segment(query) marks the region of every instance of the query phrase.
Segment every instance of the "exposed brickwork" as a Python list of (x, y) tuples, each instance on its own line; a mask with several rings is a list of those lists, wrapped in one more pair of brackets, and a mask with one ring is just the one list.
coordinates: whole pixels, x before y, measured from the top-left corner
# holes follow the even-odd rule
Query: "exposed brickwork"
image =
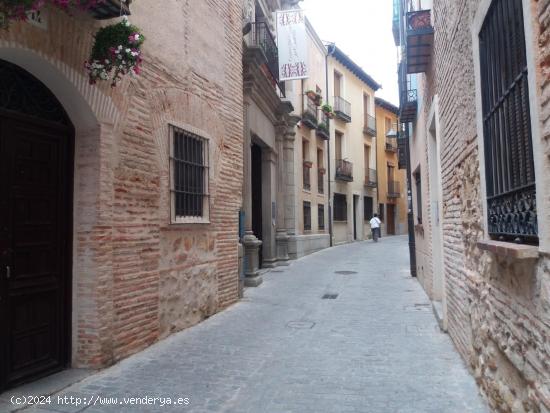
[[(444, 253), (448, 330), (458, 349), (474, 373), (479, 384), (495, 410), (505, 412), (550, 412), (550, 303), (549, 270), (550, 262), (548, 254), (541, 254), (538, 259), (517, 259), (511, 256), (517, 253), (496, 254), (480, 249), (478, 243), (484, 239), (483, 210), (484, 202), (481, 191), (476, 120), (475, 77), (471, 26), (480, 0), (443, 0), (434, 2), (435, 41), (432, 71), (427, 74), (424, 93), (429, 103), (436, 92), (439, 97), (443, 203)], [(550, 1), (532, 1), (533, 16), (537, 20), (525, 30), (533, 30), (539, 46), (540, 72), (537, 73), (540, 93), (542, 136), (533, 135), (534, 142), (541, 139), (549, 155), (550, 119)], [(547, 226), (550, 221), (549, 209), (539, 205), (539, 220)], [(537, 187), (544, 188), (548, 174), (538, 173)], [(550, 165), (550, 158), (541, 156), (540, 164), (547, 172)], [(542, 233), (542, 239), (548, 238), (548, 234)]]
[[(9, 49), (27, 49), (29, 59), (41, 65), (52, 65), (60, 76), (59, 85), (45, 75), (42, 79), (54, 91), (59, 89), (73, 101), (82, 100), (83, 107), (67, 109), (76, 127), (75, 176), (75, 235), (73, 289), (73, 364), (77, 366), (104, 366), (138, 351), (170, 333), (192, 325), (235, 302), (238, 298), (238, 211), (241, 205), (242, 184), (243, 128), (241, 0), (214, 0), (198, 3), (192, 7), (179, 0), (166, 0), (161, 7), (151, 10), (139, 2), (132, 4), (132, 22), (141, 27), (146, 36), (143, 73), (111, 90), (108, 85), (89, 86), (81, 67), (90, 49), (93, 30), (100, 25), (86, 14), (67, 15), (54, 10), (49, 16), (47, 31), (25, 24), (15, 24), (8, 32), (0, 32), (0, 58), (11, 60)], [(210, 224), (170, 225), (169, 123), (200, 130), (209, 140), (210, 178)], [(216, 23), (213, 30), (194, 30), (202, 18)], [(92, 122), (84, 125), (73, 112), (89, 113)]]

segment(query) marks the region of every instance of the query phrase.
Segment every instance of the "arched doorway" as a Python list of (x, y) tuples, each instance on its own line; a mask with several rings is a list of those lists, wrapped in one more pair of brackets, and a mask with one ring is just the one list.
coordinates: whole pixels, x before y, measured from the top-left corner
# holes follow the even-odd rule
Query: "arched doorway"
[(2, 339), (0, 343), (0, 390), (59, 371), (68, 365), (70, 349), (70, 313), (72, 251), (72, 196), (74, 128), (63, 107), (49, 89), (32, 75), (13, 63), (0, 60), (0, 326)]

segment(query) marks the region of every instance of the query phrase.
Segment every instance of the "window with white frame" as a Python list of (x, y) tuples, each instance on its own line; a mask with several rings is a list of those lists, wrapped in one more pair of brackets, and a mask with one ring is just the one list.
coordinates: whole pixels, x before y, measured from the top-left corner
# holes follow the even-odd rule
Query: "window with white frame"
[(170, 125), (171, 154), (171, 208), (172, 222), (203, 222), (209, 220), (209, 195), (208, 191), (209, 181), (209, 156), (207, 139), (189, 131)]
[(483, 132), (487, 205), (488, 230), (491, 237), (503, 241), (538, 244), (538, 232), (536, 202), (536, 188), (531, 124), (527, 60), (522, 0), (493, 0), (482, 25), (479, 35)]

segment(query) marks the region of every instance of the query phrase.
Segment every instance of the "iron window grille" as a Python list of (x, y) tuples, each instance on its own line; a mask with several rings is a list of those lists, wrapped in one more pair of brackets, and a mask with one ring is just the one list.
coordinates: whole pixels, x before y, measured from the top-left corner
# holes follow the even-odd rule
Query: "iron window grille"
[(345, 194), (340, 194), (334, 193), (334, 220), (336, 221), (347, 222), (347, 199)]
[(538, 231), (536, 201), (536, 187), (533, 152), (528, 83), (528, 71), (526, 55), (522, 0), (495, 0), (490, 7), (479, 35), (485, 159), (487, 196), (488, 228), (490, 237), (505, 241), (538, 244)]
[(422, 191), (421, 174), (422, 173), (418, 172), (414, 175), (415, 180), (416, 192), (416, 198), (417, 222), (418, 224), (422, 224)]
[(374, 206), (372, 197), (364, 197), (364, 220), (366, 221), (370, 221), (374, 214), (373, 206), (374, 208)]
[(323, 204), (319, 204), (318, 207), (318, 229), (321, 231), (325, 230), (325, 223), (324, 206)]
[(311, 203), (307, 201), (304, 201), (303, 203), (304, 227), (304, 231), (310, 231), (311, 229)]
[(209, 220), (209, 191), (208, 140), (198, 135), (171, 125), (170, 126), (171, 150), (170, 162), (171, 168), (171, 186), (172, 222), (191, 222)]

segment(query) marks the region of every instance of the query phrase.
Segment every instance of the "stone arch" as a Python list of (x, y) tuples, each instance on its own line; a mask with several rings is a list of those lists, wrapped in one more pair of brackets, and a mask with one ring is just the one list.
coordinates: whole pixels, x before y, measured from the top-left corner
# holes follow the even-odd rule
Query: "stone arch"
[(109, 241), (112, 230), (112, 156), (110, 152), (113, 146), (114, 129), (120, 118), (120, 113), (110, 97), (99, 87), (90, 85), (84, 71), (80, 72), (63, 62), (20, 44), (0, 40), (0, 59), (13, 63), (25, 70), (42, 82), (55, 96), (64, 108), (75, 130), (73, 177), (72, 288), (71, 365), (99, 367), (111, 363), (111, 332), (108, 327), (112, 309), (108, 288), (112, 275), (112, 265)]

